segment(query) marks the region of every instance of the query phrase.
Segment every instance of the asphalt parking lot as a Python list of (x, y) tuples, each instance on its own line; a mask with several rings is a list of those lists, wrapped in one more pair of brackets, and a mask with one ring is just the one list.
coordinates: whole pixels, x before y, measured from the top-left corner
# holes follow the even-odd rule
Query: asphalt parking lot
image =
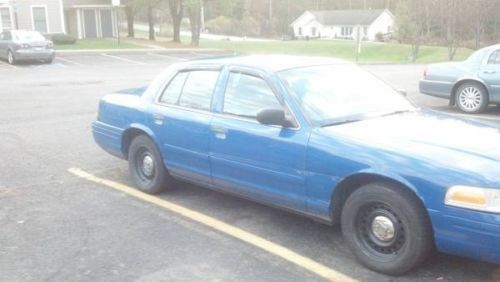
[[(147, 85), (154, 76), (171, 63), (222, 54), (180, 51), (176, 52), (60, 54), (52, 65), (26, 64), (10, 66), (0, 61), (0, 200), (0, 281), (222, 281), (324, 281), (322, 273), (327, 272), (336, 280), (392, 281), (396, 278), (374, 273), (358, 265), (344, 243), (338, 228), (326, 226), (305, 218), (241, 199), (178, 182), (174, 190), (147, 201), (113, 189), (114, 183), (132, 186), (126, 162), (110, 156), (95, 145), (90, 132), (90, 123), (95, 119), (98, 100), (104, 95), (123, 89)], [(398, 278), (409, 281), (500, 281), (500, 266), (436, 253), (422, 268)], [(421, 106), (462, 115), (447, 107), (446, 101), (418, 94), (417, 84), (425, 65), (370, 65), (365, 67), (397, 88), (407, 88), (409, 98)], [(203, 223), (193, 220), (174, 209), (166, 209), (165, 203), (197, 212), (206, 217)], [(215, 219), (228, 228), (237, 228), (246, 232), (239, 237), (220, 231), (210, 219)], [(493, 124), (500, 124), (500, 110), (493, 108), (480, 117)], [(71, 168), (89, 173), (101, 182), (83, 178), (69, 172)], [(275, 244), (268, 248), (257, 247), (250, 238), (259, 238)], [(293, 253), (305, 260), (293, 261)], [(288, 250), (277, 255), (273, 250)]]

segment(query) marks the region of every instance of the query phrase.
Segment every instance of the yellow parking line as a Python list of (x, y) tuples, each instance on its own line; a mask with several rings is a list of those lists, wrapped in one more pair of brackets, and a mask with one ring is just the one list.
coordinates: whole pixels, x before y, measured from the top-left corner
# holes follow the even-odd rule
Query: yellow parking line
[(95, 176), (78, 168), (71, 168), (67, 170), (73, 174), (84, 179), (112, 188), (144, 201), (155, 205), (175, 213), (214, 229), (273, 254), (309, 271), (331, 281), (357, 281), (348, 276), (326, 266), (311, 259), (301, 255), (285, 247), (272, 242), (234, 226), (230, 225), (212, 217), (151, 195), (142, 192), (126, 185), (113, 181)]

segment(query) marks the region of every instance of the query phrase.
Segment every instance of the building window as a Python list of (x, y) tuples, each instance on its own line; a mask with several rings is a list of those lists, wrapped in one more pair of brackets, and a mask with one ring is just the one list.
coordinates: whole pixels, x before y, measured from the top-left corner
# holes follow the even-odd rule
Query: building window
[(363, 27), (363, 32), (364, 36), (367, 36), (368, 34), (368, 27)]
[(10, 14), (10, 9), (7, 7), (2, 7), (4, 8), (0, 8), (0, 31), (3, 30), (8, 30), (12, 29), (12, 22)]
[(48, 27), (47, 16), (47, 12), (46, 7), (32, 7), (32, 13), (33, 29), (41, 33), (47, 33), (49, 32)]
[(298, 35), (301, 36), (302, 36), (302, 27), (299, 27), (298, 30)]
[(316, 36), (317, 28), (315, 27), (311, 27), (311, 34), (312, 36)]
[(343, 26), (345, 27), (341, 27), (341, 36), (344, 37), (352, 37), (353, 28), (351, 27), (347, 27)]

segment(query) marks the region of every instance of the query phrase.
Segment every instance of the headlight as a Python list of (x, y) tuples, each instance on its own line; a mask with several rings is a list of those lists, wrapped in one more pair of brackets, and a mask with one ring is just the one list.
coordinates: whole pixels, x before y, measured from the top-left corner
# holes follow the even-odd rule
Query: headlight
[(448, 189), (445, 198), (445, 204), (447, 205), (476, 210), (498, 213), (500, 213), (500, 189), (483, 188), (466, 186), (453, 186)]

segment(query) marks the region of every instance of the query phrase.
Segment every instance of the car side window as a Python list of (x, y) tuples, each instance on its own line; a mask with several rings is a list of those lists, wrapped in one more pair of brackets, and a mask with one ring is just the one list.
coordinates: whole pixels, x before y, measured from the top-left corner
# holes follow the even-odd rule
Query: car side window
[(223, 109), (223, 113), (250, 118), (256, 118), (258, 112), (262, 110), (271, 108), (280, 109), (282, 107), (268, 84), (261, 78), (254, 76), (245, 74), (232, 72), (229, 76), (228, 82), (225, 93)]
[(187, 107), (195, 109), (205, 110), (209, 110), (210, 108), (212, 97), (217, 81), (219, 75), (219, 71), (191, 71), (188, 75), (187, 80), (185, 81), (181, 96), (178, 104), (181, 106)]
[(498, 50), (494, 51), (489, 57), (488, 60), (488, 64), (496, 64), (500, 65), (500, 55), (499, 57), (500, 50)]
[(4, 33), (3, 31), (0, 35), (0, 40), (10, 40), (11, 38), (10, 32), (6, 31)]
[(177, 104), (179, 100), (180, 95), (184, 86), (188, 73), (186, 72), (179, 72), (170, 82), (166, 88), (164, 90), (159, 100), (160, 103), (173, 104)]

